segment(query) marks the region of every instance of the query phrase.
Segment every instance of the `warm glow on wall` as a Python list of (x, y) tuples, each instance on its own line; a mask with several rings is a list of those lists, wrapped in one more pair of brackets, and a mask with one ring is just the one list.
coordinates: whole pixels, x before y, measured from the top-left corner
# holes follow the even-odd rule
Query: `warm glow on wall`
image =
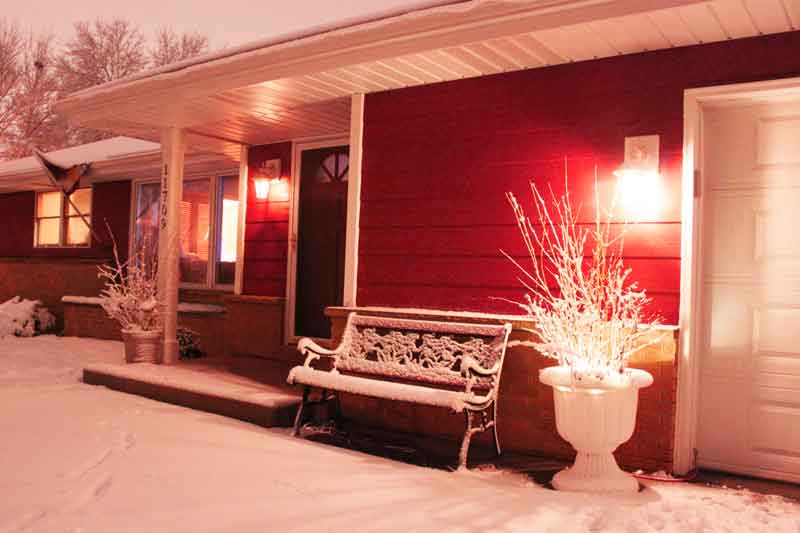
[(254, 180), (255, 192), (256, 198), (260, 200), (266, 200), (269, 198), (269, 194), (271, 186), (273, 180), (265, 178), (255, 178)]
[(641, 220), (660, 211), (663, 206), (664, 196), (663, 184), (659, 172), (659, 136), (655, 135), (634, 137), (625, 137), (625, 160), (623, 165), (613, 173), (618, 177), (617, 190), (617, 201), (628, 219), (635, 220)]
[(622, 173), (615, 173), (618, 177), (618, 202), (628, 219), (633, 221), (646, 219), (650, 215), (658, 213), (663, 208), (664, 196), (663, 184), (659, 174), (655, 172), (641, 171), (631, 171)]
[(270, 200), (276, 202), (284, 202), (289, 200), (289, 184), (287, 180), (281, 179), (282, 180), (277, 180), (272, 183), (270, 195)]
[(263, 162), (259, 167), (257, 176), (253, 179), (255, 188), (256, 198), (260, 200), (270, 200), (270, 192), (274, 185), (281, 181), (281, 159), (271, 159)]

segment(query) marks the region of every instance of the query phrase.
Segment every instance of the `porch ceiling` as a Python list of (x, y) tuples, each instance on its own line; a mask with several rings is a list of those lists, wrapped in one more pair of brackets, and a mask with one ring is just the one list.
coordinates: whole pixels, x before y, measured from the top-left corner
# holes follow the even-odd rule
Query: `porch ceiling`
[(782, 32), (800, 28), (800, 0), (474, 0), (420, 11), (277, 44), (263, 45), (183, 64), (134, 79), (102, 86), (73, 95), (58, 104), (58, 110), (79, 124), (156, 141), (161, 129), (172, 124), (186, 127), (193, 143), (234, 154), (235, 143), (260, 144), (302, 137), (348, 132), (350, 121), (350, 94), (366, 93), (632, 53)]

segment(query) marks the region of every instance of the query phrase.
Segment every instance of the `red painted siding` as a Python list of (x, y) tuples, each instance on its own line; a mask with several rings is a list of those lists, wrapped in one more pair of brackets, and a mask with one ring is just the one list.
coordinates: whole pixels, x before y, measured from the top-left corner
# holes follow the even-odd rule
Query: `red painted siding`
[(34, 242), (35, 193), (30, 191), (6, 194), (0, 194), (0, 225), (3, 229), (4, 236), (0, 241), (0, 257), (27, 258), (111, 258), (111, 242), (106, 224), (110, 227), (117, 241), (122, 261), (127, 255), (129, 234), (131, 191), (131, 184), (128, 180), (119, 182), (99, 183), (94, 185), (92, 200), (92, 220), (95, 230), (101, 238), (102, 242), (92, 239), (92, 245), (87, 248), (35, 248)]
[[(254, 147), (250, 149), (248, 161), (249, 175), (245, 237), (243, 293), (252, 295), (284, 297), (286, 290), (287, 249), (289, 226), (289, 204), (285, 189), (290, 186), (292, 147), (291, 142)], [(284, 183), (277, 187), (272, 187), (269, 200), (260, 200), (255, 197), (255, 189), (252, 179), (258, 175), (259, 169), (263, 162), (270, 159), (280, 159), (282, 175)]]
[(687, 88), (800, 75), (800, 32), (765, 37), (647, 53), (451, 82), (368, 95), (366, 102), (358, 291), (358, 304), (506, 312), (516, 312), (515, 306), (501, 299), (519, 300), (523, 294), (513, 267), (499, 255), (500, 247), (519, 257), (525, 255), (504, 193), (509, 190), (526, 199), (529, 179), (563, 190), (563, 160), (568, 157), (571, 194), (585, 206), (583, 215), (590, 218), (594, 168), (597, 164), (602, 187), (611, 183), (611, 171), (622, 163), (624, 136), (651, 134), (661, 135), (661, 171), (665, 186), (663, 209), (644, 218), (627, 241), (626, 254), (634, 276), (654, 299), (654, 305), (668, 323), (678, 323), (680, 256), (680, 192), (683, 120), (683, 91)]

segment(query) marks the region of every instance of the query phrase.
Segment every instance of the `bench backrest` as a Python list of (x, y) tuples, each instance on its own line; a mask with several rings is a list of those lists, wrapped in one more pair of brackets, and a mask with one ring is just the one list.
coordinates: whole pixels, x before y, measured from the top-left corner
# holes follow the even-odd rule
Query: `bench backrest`
[[(510, 324), (493, 325), (446, 322), (365, 316), (354, 313), (349, 316), (343, 338), (344, 348), (333, 364), (336, 368), (344, 371), (381, 376), (389, 379), (406, 380), (463, 388), (467, 383), (467, 378), (462, 371), (462, 363), (469, 357), (487, 370), (497, 364), (502, 368), (507, 341), (511, 328)], [(481, 378), (474, 383), (477, 388), (494, 388), (499, 381), (499, 372), (494, 378)]]

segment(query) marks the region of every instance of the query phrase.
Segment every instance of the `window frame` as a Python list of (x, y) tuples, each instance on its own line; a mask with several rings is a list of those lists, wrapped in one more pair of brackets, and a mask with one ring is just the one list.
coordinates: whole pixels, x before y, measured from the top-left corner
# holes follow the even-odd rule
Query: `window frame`
[[(94, 190), (93, 185), (82, 187), (75, 190), (90, 190), (90, 213), (82, 213), (83, 217), (88, 217), (90, 229), (88, 237), (88, 241), (84, 244), (71, 244), (67, 243), (67, 219), (72, 218), (82, 219), (81, 215), (68, 215), (70, 204), (65, 199), (63, 192), (57, 189), (45, 189), (35, 191), (34, 202), (34, 220), (33, 245), (35, 249), (82, 249), (91, 248), (93, 244), (92, 239), (94, 222), (93, 218), (94, 210)], [(56, 244), (39, 244), (40, 220), (58, 220), (59, 224), (59, 242)], [(39, 195), (46, 193), (57, 193), (59, 200), (59, 216), (39, 216)]]
[[(220, 292), (233, 292), (236, 281), (236, 273), (232, 283), (217, 283), (217, 253), (221, 244), (221, 219), (218, 219), (218, 213), (221, 213), (221, 202), (219, 188), (222, 178), (238, 175), (234, 173), (222, 173), (224, 174), (194, 175), (184, 178), (183, 183), (205, 180), (209, 181), (210, 202), (209, 200), (210, 228), (213, 239), (209, 237), (209, 259), (204, 283), (195, 283), (180, 281), (178, 286), (182, 289), (202, 290)], [(161, 183), (160, 178), (138, 178), (132, 180), (132, 187), (130, 215), (129, 258), (135, 252), (133, 248), (135, 243), (136, 219), (136, 212), (141, 185), (152, 183)], [(243, 250), (237, 250), (237, 255), (243, 253)]]

